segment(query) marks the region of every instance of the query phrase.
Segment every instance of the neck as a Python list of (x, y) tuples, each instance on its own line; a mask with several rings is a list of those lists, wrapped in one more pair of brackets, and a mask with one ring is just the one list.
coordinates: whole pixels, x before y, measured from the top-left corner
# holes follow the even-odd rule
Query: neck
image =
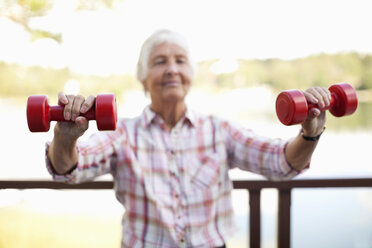
[(171, 130), (177, 123), (184, 116), (186, 112), (186, 105), (183, 100), (179, 102), (175, 103), (170, 103), (154, 104), (154, 101), (151, 105), (151, 109), (162, 117), (165, 123), (167, 130)]

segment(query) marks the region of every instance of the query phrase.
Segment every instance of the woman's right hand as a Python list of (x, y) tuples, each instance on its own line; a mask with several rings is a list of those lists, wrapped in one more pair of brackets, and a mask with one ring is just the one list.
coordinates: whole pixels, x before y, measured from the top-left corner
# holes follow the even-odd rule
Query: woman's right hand
[(64, 107), (64, 116), (65, 120), (71, 120), (74, 122), (57, 122), (54, 131), (56, 135), (60, 134), (65, 138), (72, 139), (70, 140), (75, 140), (84, 134), (84, 132), (88, 129), (89, 125), (88, 120), (84, 117), (78, 115), (83, 114), (93, 107), (95, 100), (95, 96), (91, 95), (86, 98), (80, 95), (67, 95), (63, 92), (58, 93), (58, 104)]

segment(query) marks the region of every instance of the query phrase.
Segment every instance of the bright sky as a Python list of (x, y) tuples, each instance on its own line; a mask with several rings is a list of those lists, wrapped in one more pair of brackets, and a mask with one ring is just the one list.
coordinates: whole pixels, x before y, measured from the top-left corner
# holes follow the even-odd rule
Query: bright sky
[(34, 27), (62, 33), (62, 44), (49, 39), (43, 39), (32, 42), (27, 32), (20, 26), (4, 18), (0, 18), (0, 60), (25, 64), (58, 67), (68, 66), (76, 72), (105, 75), (112, 73), (134, 72), (140, 46), (144, 39), (154, 31), (161, 28), (168, 28), (181, 32), (188, 38), (193, 56), (197, 61), (215, 58), (224, 59), (227, 68), (232, 66), (228, 61), (234, 62), (234, 58), (277, 58), (290, 59), (323, 52), (332, 53), (342, 51), (355, 51), (372, 53), (372, 35), (370, 31), (372, 20), (369, 1), (356, 0), (350, 1), (329, 1), (323, 0), (301, 1), (283, 0), (279, 1), (271, 0), (250, 1), (244, 0), (127, 0), (112, 10), (104, 9), (96, 11), (75, 11), (76, 0), (57, 0), (53, 10), (45, 17), (32, 19), (30, 24)]

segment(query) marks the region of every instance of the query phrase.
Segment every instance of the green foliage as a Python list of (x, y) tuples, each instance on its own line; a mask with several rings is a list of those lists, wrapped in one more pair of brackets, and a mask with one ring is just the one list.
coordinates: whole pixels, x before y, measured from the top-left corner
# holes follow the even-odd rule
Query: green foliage
[(230, 88), (248, 87), (253, 85), (266, 84), (277, 90), (289, 89), (293, 88), (302, 89), (313, 86), (323, 86), (325, 87), (337, 82), (348, 82), (358, 89), (372, 89), (372, 54), (364, 55), (356, 53), (342, 53), (334, 55), (321, 54), (299, 59), (291, 60), (270, 59), (266, 60), (239, 60), (239, 69), (234, 73), (214, 75), (208, 68), (216, 61), (207, 61), (200, 63), (199, 72), (196, 79), (197, 84), (203, 84), (199, 81), (221, 88)]
[(35, 16), (37, 16), (44, 15), (47, 10), (49, 10), (52, 6), (52, 2), (49, 0), (18, 0), (17, 3), (8, 3), (11, 4), (16, 4), (20, 7), (26, 12), (27, 10), (28, 15)]
[(78, 81), (81, 89), (79, 93), (86, 96), (91, 94), (95, 95), (104, 92), (112, 92), (119, 96), (127, 89), (141, 89), (141, 85), (136, 80), (134, 76), (125, 74), (121, 75), (113, 75), (106, 77), (80, 75), (72, 72), (68, 69), (54, 69), (38, 67), (24, 67), (19, 65), (0, 63), (0, 97), (12, 97), (25, 98), (30, 95), (35, 94), (46, 94), (52, 98), (57, 96), (58, 92), (64, 91), (65, 83), (72, 79)]
[(118, 96), (122, 94), (124, 91), (132, 89), (140, 89), (141, 87), (140, 83), (136, 81), (135, 77), (132, 75), (124, 74), (122, 75), (113, 75), (106, 77), (95, 76), (91, 76), (75, 75), (74, 78), (79, 82), (81, 87), (80, 92), (83, 95), (88, 95), (90, 94), (97, 95), (98, 93), (109, 92), (113, 93)]
[(30, 33), (32, 40), (43, 38), (51, 38), (60, 43), (62, 39), (61, 34), (48, 31), (44, 30), (35, 29), (30, 26), (29, 22), (32, 17), (42, 16), (46, 15), (49, 10), (53, 7), (54, 1), (52, 0), (21, 0), (13, 1), (7, 0), (2, 3), (2, 10), (0, 7), (0, 17), (5, 17), (21, 25)]
[(78, 0), (77, 10), (94, 10), (102, 8), (114, 9), (116, 7), (114, 6), (121, 3), (125, 0), (94, 0), (96, 1), (88, 0)]
[(31, 94), (40, 94), (44, 92), (50, 92), (57, 88), (63, 88), (64, 84), (68, 78), (69, 74), (69, 70), (65, 69), (55, 70), (38, 67), (25, 67), (17, 65), (9, 65), (4, 63), (0, 63), (0, 97), (19, 96), (23, 96)]
[[(194, 85), (198, 87), (207, 87), (211, 89), (231, 89), (265, 84), (269, 85), (275, 90), (281, 90), (295, 88), (300, 89), (304, 89), (311, 86), (328, 86), (337, 82), (349, 82), (358, 89), (372, 89), (372, 55), (363, 55), (355, 53), (345, 53), (332, 55), (322, 54), (294, 60), (287, 61), (278, 59), (262, 60), (239, 60), (239, 68), (235, 73), (215, 74), (211, 72), (210, 67), (216, 60), (199, 62), (198, 69), (195, 79)], [(67, 81), (73, 79), (78, 81), (80, 85), (80, 92), (85, 95), (94, 94), (101, 92), (112, 92), (119, 95), (124, 91), (128, 89), (140, 89), (141, 85), (132, 74), (113, 75), (106, 77), (81, 75), (73, 73), (68, 69), (56, 69), (37, 67), (26, 67), (12, 64), (0, 63), (0, 97), (14, 96), (24, 97), (31, 94), (41, 94), (55, 95), (60, 91), (64, 90), (64, 86)]]
[(367, 56), (363, 56), (361, 60), (363, 65), (362, 71), (360, 77), (360, 89), (363, 89), (372, 88), (372, 56), (370, 55), (365, 55)]
[(31, 39), (34, 41), (38, 39), (45, 38), (49, 38), (53, 39), (59, 43), (61, 43), (62, 39), (62, 35), (59, 33), (54, 33), (42, 30), (30, 29), (29, 32), (31, 36)]

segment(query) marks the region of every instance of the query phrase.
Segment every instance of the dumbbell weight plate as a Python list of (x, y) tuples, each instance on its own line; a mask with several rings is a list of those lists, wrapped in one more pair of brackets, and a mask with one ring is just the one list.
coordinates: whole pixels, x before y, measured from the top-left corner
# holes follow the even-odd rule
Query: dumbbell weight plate
[(115, 130), (116, 128), (117, 118), (117, 114), (116, 99), (114, 94), (99, 94), (96, 96), (95, 109), (97, 126), (98, 130)]
[(337, 100), (336, 100), (334, 105), (329, 110), (334, 116), (339, 117), (352, 114), (356, 111), (358, 104), (358, 102), (356, 92), (354, 88), (350, 85), (346, 83), (340, 83), (332, 85), (329, 89), (332, 95), (334, 95)]
[(281, 92), (278, 96), (276, 100), (276, 112), (279, 119), (284, 125), (289, 125), (301, 123), (306, 120), (308, 111), (308, 105), (305, 97), (301, 91), (297, 90), (288, 90)]
[(49, 114), (49, 107), (48, 100), (47, 96), (43, 95), (33, 95), (28, 97), (27, 106), (27, 119), (29, 130), (32, 132), (43, 132), (48, 131), (50, 127)]

